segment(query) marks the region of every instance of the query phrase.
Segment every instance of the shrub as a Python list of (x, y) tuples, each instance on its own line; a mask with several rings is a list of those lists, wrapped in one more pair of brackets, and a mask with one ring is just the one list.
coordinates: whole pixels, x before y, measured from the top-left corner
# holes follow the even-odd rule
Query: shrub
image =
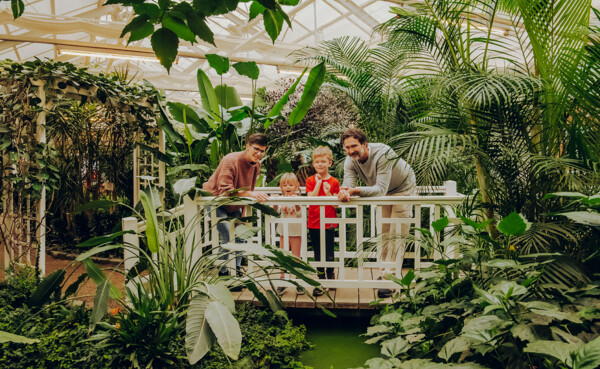
[[(295, 326), (291, 321), (275, 315), (269, 310), (258, 308), (248, 304), (237, 306), (236, 315), (242, 331), (242, 348), (238, 364), (245, 368), (295, 368), (302, 367), (297, 360), (301, 353), (311, 347), (305, 336), (306, 330), (304, 326)], [(225, 354), (219, 349), (212, 350), (206, 357), (193, 368), (198, 369), (229, 369), (230, 367)]]

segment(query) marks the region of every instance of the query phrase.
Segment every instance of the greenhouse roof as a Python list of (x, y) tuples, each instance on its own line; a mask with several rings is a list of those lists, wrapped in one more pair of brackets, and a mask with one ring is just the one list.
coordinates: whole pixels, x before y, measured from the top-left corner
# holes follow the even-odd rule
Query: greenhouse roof
[[(274, 45), (265, 30), (260, 16), (248, 22), (249, 3), (241, 3), (235, 12), (210, 18), (210, 26), (215, 34), (216, 47), (205, 42), (191, 44), (183, 40), (179, 47), (179, 55), (169, 74), (158, 62), (120, 59), (133, 56), (155, 58), (148, 38), (128, 44), (126, 38), (119, 38), (122, 29), (133, 17), (131, 8), (114, 5), (103, 6), (104, 0), (26, 0), (25, 14), (14, 21), (8, 0), (0, 3), (0, 18), (4, 27), (0, 27), (0, 59), (11, 59), (17, 61), (48, 58), (71, 62), (79, 66), (88, 66), (91, 70), (108, 72), (112, 71), (127, 72), (130, 77), (148, 80), (156, 86), (167, 90), (171, 99), (186, 100), (191, 97), (190, 92), (197, 92), (195, 73), (198, 68), (209, 69), (204, 54), (218, 53), (234, 61), (257, 61), (261, 70), (261, 76), (258, 82), (259, 86), (271, 86), (278, 78), (297, 75), (301, 69), (289, 55), (293, 51), (344, 35), (357, 36), (375, 43), (381, 40), (372, 34), (372, 28), (390, 18), (389, 6), (409, 6), (419, 0), (304, 0), (294, 7), (284, 7), (292, 22), (294, 29), (284, 28)], [(225, 82), (236, 87), (244, 99), (250, 96), (250, 79), (239, 77), (234, 70), (225, 76)], [(600, 7), (600, 0), (592, 0), (593, 6)], [(218, 75), (209, 73), (215, 82)]]

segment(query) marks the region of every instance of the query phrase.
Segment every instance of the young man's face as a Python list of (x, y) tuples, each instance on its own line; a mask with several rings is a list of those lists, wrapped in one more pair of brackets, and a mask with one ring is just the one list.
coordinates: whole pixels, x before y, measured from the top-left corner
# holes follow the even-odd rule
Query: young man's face
[(347, 156), (348, 156), (355, 161), (359, 160), (363, 161), (367, 159), (366, 149), (367, 147), (367, 143), (361, 144), (358, 139), (353, 137), (349, 137), (344, 140), (344, 147)]
[(318, 156), (313, 158), (313, 166), (318, 174), (323, 175), (328, 173), (328, 168), (331, 166), (332, 162), (328, 157), (324, 156)]
[(254, 163), (259, 162), (261, 158), (262, 158), (266, 150), (266, 146), (264, 146), (257, 144), (246, 144), (245, 154), (249, 162)]

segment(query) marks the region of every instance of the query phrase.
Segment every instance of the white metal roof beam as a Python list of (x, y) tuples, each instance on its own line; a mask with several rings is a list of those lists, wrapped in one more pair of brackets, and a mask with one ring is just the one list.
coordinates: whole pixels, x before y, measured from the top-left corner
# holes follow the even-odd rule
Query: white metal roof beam
[(334, 1), (350, 11), (359, 19), (363, 21), (371, 29), (375, 27), (380, 24), (380, 22), (365, 12), (363, 8), (355, 4), (353, 0), (334, 0)]
[[(307, 0), (302, 2), (287, 13), (290, 19), (296, 14), (300, 11), (312, 4), (316, 0)], [(266, 36), (266, 30), (262, 29), (257, 33), (255, 34), (246, 41), (249, 43), (259, 38)], [(259, 22), (263, 20), (262, 16), (258, 16), (249, 22), (249, 26), (254, 26)], [(238, 49), (244, 45), (242, 44), (237, 47), (230, 50), (231, 55), (232, 54), (240, 50)]]

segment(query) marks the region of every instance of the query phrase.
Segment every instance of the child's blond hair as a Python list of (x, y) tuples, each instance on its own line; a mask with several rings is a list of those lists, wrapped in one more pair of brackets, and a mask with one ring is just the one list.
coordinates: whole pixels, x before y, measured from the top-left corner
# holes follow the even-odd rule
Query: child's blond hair
[(298, 191), (300, 187), (300, 185), (299, 180), (295, 174), (291, 172), (289, 172), (284, 174), (281, 178), (279, 183), (280, 187), (288, 183), (293, 185), (297, 187)]
[(324, 156), (333, 162), (333, 157), (332, 152), (330, 148), (325, 146), (319, 146), (313, 150), (312, 155), (313, 160), (318, 156)]

